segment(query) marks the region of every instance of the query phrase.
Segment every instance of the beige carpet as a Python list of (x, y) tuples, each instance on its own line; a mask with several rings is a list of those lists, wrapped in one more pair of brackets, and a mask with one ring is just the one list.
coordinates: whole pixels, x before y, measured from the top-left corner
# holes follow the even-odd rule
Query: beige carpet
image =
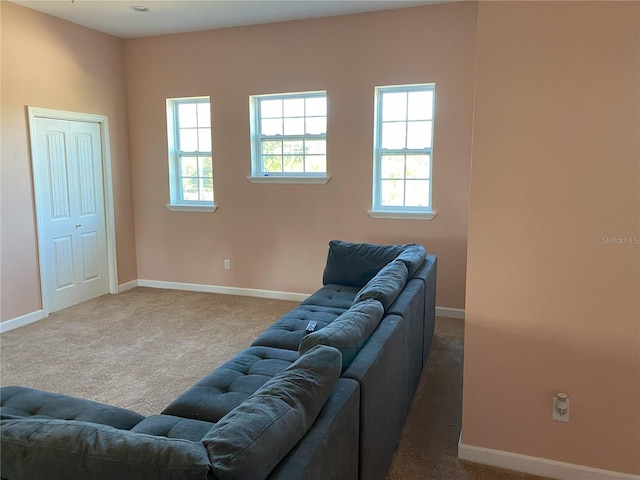
[[(245, 347), (271, 323), (295, 306), (294, 302), (257, 298), (141, 288), (115, 295), (107, 295), (53, 314), (45, 320), (0, 335), (0, 385), (16, 384), (77, 396), (132, 409), (146, 415), (157, 413), (181, 393), (228, 358)], [(457, 445), (461, 421), (463, 321), (439, 317), (431, 354), (420, 384), (387, 480), (431, 479), (438, 480), (535, 480), (541, 478), (458, 461)]]

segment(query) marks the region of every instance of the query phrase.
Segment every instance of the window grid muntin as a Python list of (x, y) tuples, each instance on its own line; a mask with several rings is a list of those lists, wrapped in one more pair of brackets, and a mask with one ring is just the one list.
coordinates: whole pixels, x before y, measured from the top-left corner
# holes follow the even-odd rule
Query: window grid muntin
[[(196, 98), (178, 99), (173, 99), (173, 112), (174, 138), (177, 161), (175, 167), (175, 180), (178, 204), (212, 204), (214, 200), (213, 181), (213, 165), (211, 166), (211, 176), (189, 176), (183, 174), (183, 160), (189, 158), (195, 158), (210, 157), (213, 164), (212, 147), (212, 143), (210, 101), (209, 97), (194, 97)], [(192, 104), (196, 106), (196, 127), (181, 127), (179, 112), (181, 105), (190, 105)], [(181, 139), (181, 130), (195, 130), (196, 134), (198, 149), (194, 151), (192, 150), (183, 150)], [(197, 179), (198, 186), (197, 195), (198, 199), (189, 199), (185, 198), (184, 180)], [(201, 127), (199, 115), (197, 111), (198, 104), (209, 104), (209, 126)], [(201, 130), (208, 130), (209, 142), (211, 146), (211, 150), (200, 150), (200, 140)], [(205, 198), (206, 187), (204, 186), (207, 179), (211, 185), (211, 193), (210, 198)], [(199, 162), (198, 160), (198, 173), (200, 173)]]
[[(388, 87), (376, 87), (376, 103), (374, 157), (374, 211), (397, 211), (420, 212), (431, 212), (432, 181), (431, 175), (432, 169), (432, 158), (435, 105), (435, 84), (419, 84)], [(429, 119), (409, 120), (410, 103), (408, 95), (413, 92), (432, 92)], [(385, 95), (392, 93), (404, 93), (406, 98), (404, 120), (383, 120), (384, 116), (383, 103)], [(407, 148), (409, 124), (418, 121), (430, 121), (430, 136), (427, 147), (421, 148)], [(405, 123), (404, 148), (382, 148), (383, 136), (383, 125), (392, 123)], [(425, 178), (407, 178), (406, 173), (407, 157), (412, 155), (426, 155), (429, 159), (429, 176)], [(407, 181), (427, 181), (427, 204), (423, 206), (406, 205)], [(382, 178), (382, 164), (383, 156), (391, 156), (393, 155), (404, 155), (404, 175), (401, 179), (397, 178)], [(395, 205), (383, 204), (383, 181), (402, 180), (403, 188), (402, 205)]]
[[(255, 96), (255, 123), (256, 135), (255, 154), (258, 161), (254, 164), (255, 174), (266, 176), (270, 175), (279, 176), (326, 176), (326, 140), (327, 118), (326, 92), (309, 92), (304, 93), (269, 95)], [(308, 109), (307, 100), (315, 98), (324, 99), (324, 115), (307, 115)], [(287, 115), (285, 111), (285, 101), (297, 99), (303, 100), (303, 115)], [(303, 134), (285, 134), (285, 123), (286, 119), (303, 119)], [(275, 100), (280, 100), (280, 116), (273, 115), (262, 117), (263, 102)], [(267, 135), (263, 133), (263, 119), (270, 120), (280, 120), (282, 134)], [(324, 119), (324, 133), (316, 134), (306, 133), (308, 129), (308, 119)], [(285, 170), (285, 157), (293, 157), (302, 157), (302, 171)], [(324, 142), (324, 154), (308, 153), (306, 147), (306, 141), (319, 141)], [(284, 144), (288, 141), (302, 141), (302, 152), (297, 152), (285, 153)], [(265, 161), (265, 157), (280, 157), (281, 171), (268, 170)], [(279, 142), (281, 146), (280, 153), (264, 153), (264, 146), (265, 142)], [(319, 156), (324, 158), (324, 169), (317, 171), (308, 170), (308, 160), (320, 160)]]
[[(179, 154), (178, 171), (178, 187), (182, 201), (187, 202), (213, 202), (213, 176), (212, 159), (211, 155), (204, 155), (200, 153)], [(195, 180), (197, 184), (197, 199), (187, 199), (185, 192), (185, 181)], [(184, 175), (184, 159), (196, 159), (196, 175)], [(211, 175), (204, 174), (205, 167), (201, 165), (201, 160), (208, 159), (211, 163)], [(206, 195), (207, 190), (210, 190), (210, 195)]]

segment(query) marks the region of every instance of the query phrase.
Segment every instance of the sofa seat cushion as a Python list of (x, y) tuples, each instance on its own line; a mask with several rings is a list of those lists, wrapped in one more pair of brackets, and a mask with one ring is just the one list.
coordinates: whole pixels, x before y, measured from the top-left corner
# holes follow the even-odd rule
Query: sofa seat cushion
[(384, 314), (384, 308), (378, 300), (368, 299), (358, 303), (325, 328), (309, 334), (302, 339), (299, 350), (301, 355), (317, 345), (328, 345), (336, 348), (342, 353), (343, 367), (349, 366), (366, 341), (378, 325)]
[(131, 431), (136, 433), (140, 433), (157, 436), (182, 439), (199, 442), (215, 423), (198, 420), (166, 415), (153, 415), (146, 418), (136, 425)]
[(304, 301), (300, 305), (312, 305), (318, 307), (326, 307), (340, 309), (341, 313), (349, 309), (360, 287), (355, 287), (346, 285), (334, 284), (328, 284), (315, 292)]
[(2, 420), (1, 425), (2, 446), (1, 455), (3, 478), (12, 479), (47, 480), (87, 479), (96, 480), (126, 479), (147, 480), (209, 480), (211, 467), (207, 453), (202, 443), (138, 434), (104, 425), (74, 420), (43, 419), (31, 417), (11, 420)]
[(121, 429), (130, 429), (145, 417), (130, 410), (75, 397), (18, 386), (7, 386), (0, 389), (0, 418), (5, 419), (31, 418), (46, 419), (77, 420), (112, 426)]
[(202, 440), (209, 454), (214, 476), (220, 480), (263, 480), (300, 440), (311, 426), (331, 393), (340, 375), (341, 355), (335, 348), (318, 346), (305, 353), (293, 364), (266, 383), (251, 396), (217, 423)]
[(387, 245), (361, 244), (332, 240), (329, 244), (329, 250), (326, 264), (323, 274), (323, 284), (335, 284), (348, 285), (360, 288), (376, 275), (378, 271), (388, 263), (392, 261), (402, 252), (404, 245)]
[(408, 274), (407, 268), (403, 262), (399, 261), (393, 261), (382, 268), (378, 274), (373, 278), (358, 292), (353, 301), (354, 305), (362, 301), (369, 299), (374, 299), (381, 302), (386, 312), (404, 288), (407, 282)]
[(241, 403), (274, 376), (292, 364), (298, 357), (297, 351), (258, 346), (252, 346), (242, 351), (196, 383), (195, 385), (182, 394), (161, 412), (162, 414), (213, 422), (217, 422), (225, 415)]
[(300, 305), (300, 306), (285, 314), (256, 339), (252, 344), (292, 350), (297, 350), (303, 337), (308, 334), (307, 329), (310, 321), (316, 321), (316, 330), (320, 329), (328, 325), (341, 315), (345, 311), (342, 309), (310, 305)]

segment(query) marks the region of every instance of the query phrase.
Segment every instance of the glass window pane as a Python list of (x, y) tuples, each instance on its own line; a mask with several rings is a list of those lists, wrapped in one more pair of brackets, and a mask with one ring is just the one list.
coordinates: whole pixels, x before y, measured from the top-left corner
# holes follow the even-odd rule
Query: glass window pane
[(260, 112), (261, 118), (269, 118), (282, 117), (282, 100), (278, 99), (276, 100), (260, 100)]
[(186, 200), (195, 201), (199, 200), (198, 178), (186, 178), (182, 180), (183, 194), (183, 199)]
[(326, 117), (312, 117), (306, 119), (306, 132), (304, 133), (311, 135), (326, 134)]
[(205, 178), (201, 180), (200, 200), (209, 201), (213, 201), (213, 179)]
[(196, 104), (192, 103), (183, 104), (179, 103), (178, 106), (178, 120), (180, 128), (193, 127), (197, 127), (197, 109)]
[(404, 155), (382, 155), (381, 170), (381, 178), (387, 179), (394, 178), (404, 178), (405, 174), (405, 166)]
[(305, 114), (305, 103), (303, 98), (296, 98), (292, 99), (284, 99), (284, 117), (303, 117)]
[(304, 156), (284, 156), (284, 172), (304, 172)]
[(403, 206), (404, 200), (404, 182), (401, 180), (381, 180), (381, 204), (384, 206)]
[(262, 142), (262, 154), (282, 154), (282, 141), (274, 140), (268, 140)]
[(406, 122), (394, 122), (390, 123), (382, 123), (382, 141), (381, 145), (383, 149), (400, 149), (406, 147)]
[(198, 134), (199, 146), (198, 151), (203, 152), (210, 152), (212, 149), (210, 128), (198, 128)]
[(304, 152), (303, 147), (303, 140), (285, 140), (283, 143), (283, 153), (288, 154), (296, 154)]
[(198, 162), (196, 157), (181, 157), (181, 161), (180, 176), (183, 177), (198, 177)]
[(305, 140), (305, 153), (310, 154), (326, 154), (326, 140)]
[(432, 121), (415, 121), (408, 123), (407, 130), (408, 137), (407, 140), (407, 148), (421, 149), (431, 147), (431, 135)]
[(430, 155), (408, 155), (406, 159), (406, 178), (425, 179), (430, 178)]
[(407, 180), (406, 185), (406, 196), (405, 205), (415, 207), (429, 207), (429, 192), (430, 182), (427, 180)]
[(197, 119), (199, 127), (210, 127), (211, 125), (210, 102), (204, 103), (197, 103)]
[(199, 176), (203, 177), (212, 178), (212, 161), (211, 157), (198, 157), (199, 169)]
[(326, 97), (314, 97), (306, 99), (306, 116), (326, 116), (327, 112), (327, 101)]
[(326, 156), (322, 155), (306, 155), (305, 158), (305, 171), (309, 172), (318, 173), (322, 173), (326, 172)]
[(284, 118), (284, 135), (303, 135), (305, 127), (304, 122), (304, 118)]
[(424, 91), (420, 92), (410, 92), (408, 100), (408, 120), (431, 120), (433, 117), (433, 91)]
[(266, 172), (282, 172), (282, 156), (263, 156), (264, 170)]
[(179, 147), (180, 151), (187, 152), (194, 152), (198, 150), (198, 142), (197, 129), (181, 129), (179, 133)]
[(407, 92), (399, 92), (397, 93), (384, 93), (382, 97), (382, 121), (406, 120), (407, 110)]
[(283, 131), (282, 130), (282, 120), (278, 118), (279, 119), (262, 119), (261, 124), (262, 129), (261, 134), (270, 136), (273, 135), (282, 135)]

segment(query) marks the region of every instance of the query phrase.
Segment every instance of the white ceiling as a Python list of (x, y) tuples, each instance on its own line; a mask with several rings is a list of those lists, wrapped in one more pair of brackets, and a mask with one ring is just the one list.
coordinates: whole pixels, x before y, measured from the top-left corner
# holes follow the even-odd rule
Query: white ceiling
[[(319, 17), (333, 16), (364, 12), (417, 6), (444, 2), (453, 0), (190, 0), (10, 0), (14, 3), (110, 34), (122, 38), (130, 38), (258, 24)], [(134, 5), (145, 6), (150, 10), (144, 14), (130, 9)]]

